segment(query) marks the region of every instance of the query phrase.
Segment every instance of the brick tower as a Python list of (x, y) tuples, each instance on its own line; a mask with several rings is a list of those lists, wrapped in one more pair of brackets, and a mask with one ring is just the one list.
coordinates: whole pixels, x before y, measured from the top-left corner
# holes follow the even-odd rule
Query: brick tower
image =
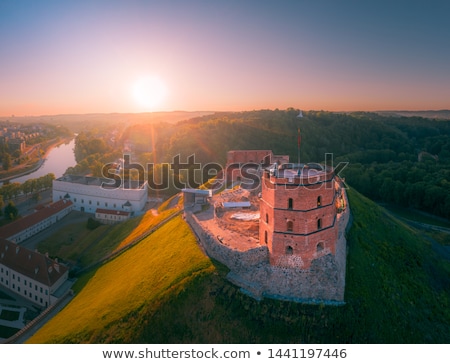
[(262, 179), (262, 187), (260, 203), (260, 213), (259, 236), (261, 244), (267, 244), (269, 250), (270, 264), (274, 266), (294, 268), (305, 270), (309, 269), (313, 260), (329, 254), (335, 255), (338, 235), (337, 212), (336, 206), (337, 202), (337, 185), (334, 172), (331, 168), (326, 168), (318, 164), (285, 164), (269, 170), (265, 170)]

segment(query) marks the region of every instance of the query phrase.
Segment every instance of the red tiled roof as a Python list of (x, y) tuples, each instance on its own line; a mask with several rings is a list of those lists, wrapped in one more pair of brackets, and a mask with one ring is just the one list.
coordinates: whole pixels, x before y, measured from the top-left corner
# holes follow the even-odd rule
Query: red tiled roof
[(60, 279), (66, 272), (68, 268), (47, 257), (46, 255), (33, 251), (2, 238), (0, 238), (0, 264), (1, 264), (16, 272), (50, 287)]
[(7, 239), (13, 236), (30, 227), (35, 225), (40, 222), (61, 211), (73, 203), (69, 200), (65, 200), (63, 199), (48, 205), (32, 214), (28, 215), (10, 223), (0, 228), (0, 237)]

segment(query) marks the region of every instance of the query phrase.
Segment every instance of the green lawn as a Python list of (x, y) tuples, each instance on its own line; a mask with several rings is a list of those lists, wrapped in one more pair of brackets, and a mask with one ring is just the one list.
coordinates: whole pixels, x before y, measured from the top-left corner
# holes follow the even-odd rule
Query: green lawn
[(161, 297), (178, 285), (182, 285), (203, 271), (209, 271), (214, 269), (209, 259), (203, 255), (188, 227), (179, 216), (168, 223), (137, 245), (115, 259), (101, 267), (93, 274), (89, 275), (89, 280), (81, 291), (63, 311), (40, 330), (30, 341), (35, 343), (52, 342), (126, 342), (133, 333), (133, 328), (129, 326), (128, 321), (133, 317), (139, 314), (142, 309), (149, 306), (156, 308)]
[(345, 306), (311, 305), (265, 299), (257, 301), (241, 293), (239, 289), (224, 279), (227, 269), (203, 255), (186, 223), (178, 216), (137, 245), (95, 271), (81, 277), (75, 288), (78, 294), (68, 306), (33, 337), (30, 342), (68, 342), (185, 343), (450, 343), (450, 262), (441, 258), (426, 239), (403, 223), (389, 217), (384, 210), (350, 188), (349, 199), (354, 219), (348, 238), (348, 249)]
[(158, 216), (154, 216), (150, 210), (143, 215), (113, 226), (107, 225), (101, 225), (92, 231), (86, 227), (86, 222), (77, 223), (66, 226), (37, 245), (40, 252), (48, 252), (51, 257), (57, 257), (76, 266), (80, 269), (85, 268), (99, 261), (112, 252), (128, 245), (133, 242), (143, 234), (148, 231), (173, 213), (174, 209), (162, 211)]
[(81, 222), (66, 226), (55, 233), (51, 236), (39, 243), (37, 247), (40, 252), (48, 252), (51, 257), (57, 257), (72, 264), (77, 264), (79, 259), (89, 247), (105, 235), (109, 228), (108, 226), (100, 226), (94, 230), (90, 230), (86, 228), (86, 222)]

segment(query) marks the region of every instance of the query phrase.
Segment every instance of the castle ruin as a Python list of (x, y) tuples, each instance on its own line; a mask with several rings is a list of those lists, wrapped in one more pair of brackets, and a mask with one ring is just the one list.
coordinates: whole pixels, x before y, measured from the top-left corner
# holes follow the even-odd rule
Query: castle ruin
[[(227, 158), (227, 167), (209, 195), (207, 208), (198, 209), (194, 198), (186, 198), (190, 203), (185, 206), (185, 218), (196, 234), (202, 247), (208, 255), (224, 264), (230, 269), (227, 278), (243, 291), (257, 299), (266, 297), (312, 303), (344, 304), (346, 257), (346, 242), (345, 235), (350, 213), (344, 185), (333, 169), (316, 163), (302, 164), (289, 163), (289, 156), (277, 156), (266, 150), (252, 151), (229, 151)], [(189, 189), (188, 194), (196, 193)]]

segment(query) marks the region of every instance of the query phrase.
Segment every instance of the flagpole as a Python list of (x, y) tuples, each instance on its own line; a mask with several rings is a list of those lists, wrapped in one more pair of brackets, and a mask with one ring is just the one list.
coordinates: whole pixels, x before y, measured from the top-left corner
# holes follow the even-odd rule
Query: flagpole
[[(300, 127), (298, 127), (298, 139), (297, 137), (298, 143), (298, 174), (300, 177), (300, 148), (301, 140)], [(298, 114), (297, 118), (303, 118), (303, 115), (301, 110), (299, 110), (299, 114)]]

